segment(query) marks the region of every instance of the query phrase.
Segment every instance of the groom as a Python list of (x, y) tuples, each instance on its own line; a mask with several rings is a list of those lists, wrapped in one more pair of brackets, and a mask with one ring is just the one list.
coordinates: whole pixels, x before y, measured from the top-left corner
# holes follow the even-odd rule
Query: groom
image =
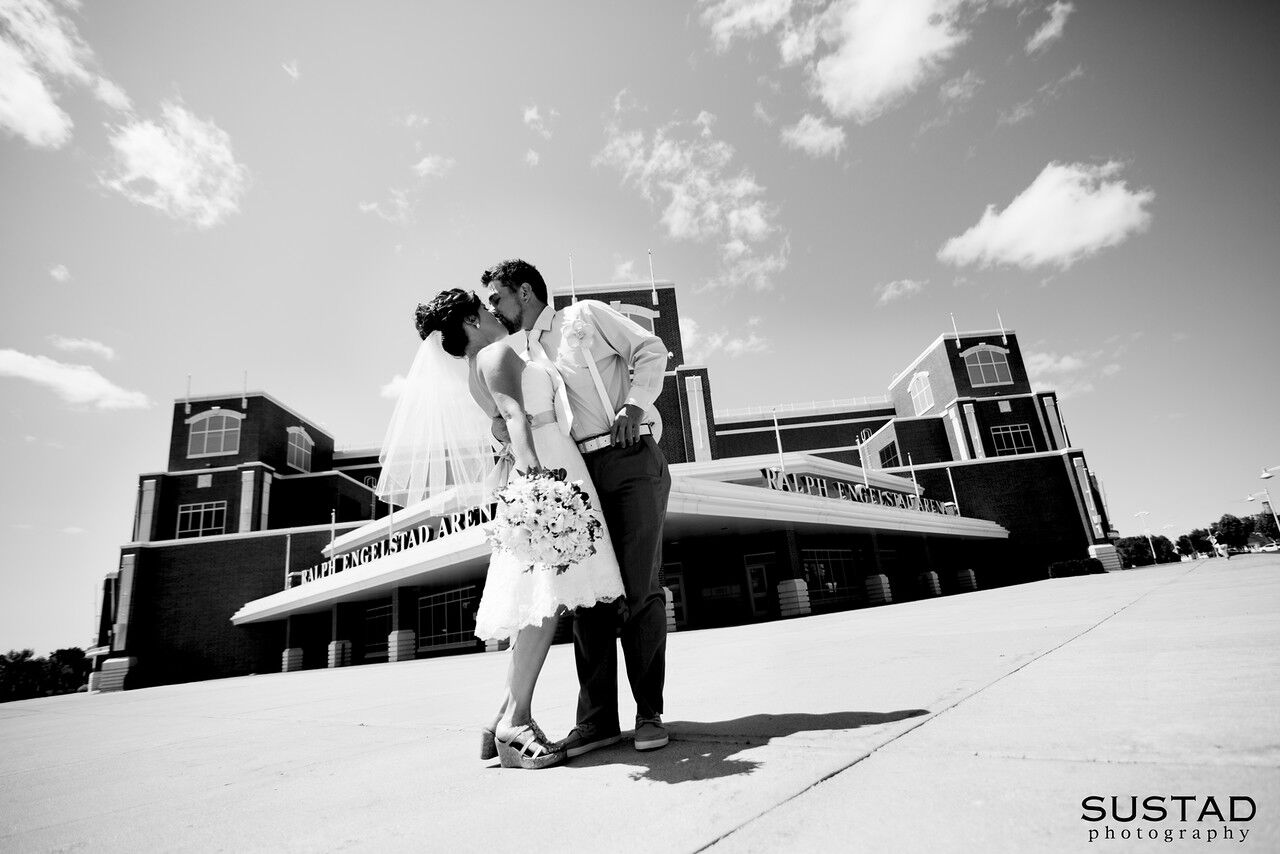
[[(653, 405), (662, 388), (668, 353), (662, 341), (602, 302), (584, 299), (556, 312), (548, 303), (547, 286), (537, 269), (523, 260), (507, 260), (481, 274), (492, 310), (512, 333), (523, 329), (528, 335), (530, 361), (549, 359), (562, 376), (573, 418), (571, 431), (601, 499), (601, 509), (616, 551), (627, 599), (621, 634), (625, 664), (636, 705), (635, 748), (649, 751), (666, 746), (669, 738), (662, 723), (666, 638), (665, 596), (659, 582), (663, 526), (671, 481), (666, 461), (658, 445), (662, 426)], [(617, 603), (602, 603), (576, 611), (574, 639), (580, 689), (576, 726), (561, 744), (570, 758), (616, 743), (621, 738), (617, 702)]]

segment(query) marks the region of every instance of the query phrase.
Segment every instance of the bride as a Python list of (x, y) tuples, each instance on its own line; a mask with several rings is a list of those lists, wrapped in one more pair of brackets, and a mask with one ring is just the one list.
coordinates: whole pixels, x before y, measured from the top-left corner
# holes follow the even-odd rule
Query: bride
[[(569, 481), (581, 481), (598, 518), (600, 502), (578, 450), (568, 434), (570, 416), (561, 391), (562, 381), (554, 368), (526, 362), (506, 342), (508, 331), (473, 292), (450, 288), (416, 309), (416, 325), (423, 342), (402, 392), (384, 444), (378, 495), (401, 506), (427, 500), (445, 512), (489, 501), (493, 490), (504, 485), (506, 468), (493, 469), (496, 445), (489, 432), (508, 440), (517, 473), (563, 467)], [(566, 754), (549, 741), (531, 715), (532, 694), (555, 632), (558, 616), (568, 610), (622, 597), (624, 592), (613, 547), (601, 516), (601, 538), (596, 541), (596, 554), (564, 572), (530, 571), (507, 551), (493, 552), (476, 618), (475, 636), (485, 640), (514, 639), (504, 699), (492, 723), (482, 731), (481, 759), (499, 758), (503, 767), (545, 768), (563, 761)]]

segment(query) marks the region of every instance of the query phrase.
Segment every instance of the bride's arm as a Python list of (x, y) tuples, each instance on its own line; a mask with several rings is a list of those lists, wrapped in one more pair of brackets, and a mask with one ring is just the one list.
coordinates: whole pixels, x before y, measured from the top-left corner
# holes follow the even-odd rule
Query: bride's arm
[(477, 356), (477, 363), (482, 377), (507, 427), (517, 467), (524, 471), (541, 468), (536, 452), (522, 397), (521, 375), (526, 363), (509, 347), (500, 343), (484, 348)]

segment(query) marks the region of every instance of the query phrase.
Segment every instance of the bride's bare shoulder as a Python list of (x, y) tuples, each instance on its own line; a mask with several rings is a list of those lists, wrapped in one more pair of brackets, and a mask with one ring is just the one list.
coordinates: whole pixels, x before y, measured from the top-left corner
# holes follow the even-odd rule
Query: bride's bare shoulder
[(498, 371), (507, 372), (522, 369), (523, 361), (511, 346), (505, 341), (500, 340), (486, 346), (478, 352), (476, 356), (477, 364), (483, 374), (491, 374)]

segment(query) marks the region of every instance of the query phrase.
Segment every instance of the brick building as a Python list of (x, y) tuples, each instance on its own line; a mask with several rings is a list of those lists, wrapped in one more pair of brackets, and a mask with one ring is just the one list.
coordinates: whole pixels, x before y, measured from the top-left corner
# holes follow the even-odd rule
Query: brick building
[[(1050, 562), (1093, 555), (1117, 569), (1104, 497), (1081, 449), (1072, 447), (1053, 392), (1033, 391), (1012, 329), (941, 335), (892, 381), (885, 397), (726, 412), (714, 411), (708, 370), (684, 361), (674, 284), (663, 282), (582, 287), (575, 297), (603, 300), (660, 336), (670, 349), (667, 382), (657, 404), (665, 426), (661, 442), (674, 476), (665, 535), (663, 579), (669, 594), (668, 623), (678, 631), (867, 606), (1041, 578)], [(167, 469), (140, 475), (133, 536), (102, 585), (94, 684), (103, 691), (249, 673), (385, 661), (485, 649), (470, 633), (489, 558), (482, 527), (493, 505), (440, 514), (424, 504), (394, 510), (376, 500), (378, 450), (339, 451), (327, 430), (264, 393), (182, 399), (174, 404)], [(556, 293), (558, 307), (574, 297)]]

